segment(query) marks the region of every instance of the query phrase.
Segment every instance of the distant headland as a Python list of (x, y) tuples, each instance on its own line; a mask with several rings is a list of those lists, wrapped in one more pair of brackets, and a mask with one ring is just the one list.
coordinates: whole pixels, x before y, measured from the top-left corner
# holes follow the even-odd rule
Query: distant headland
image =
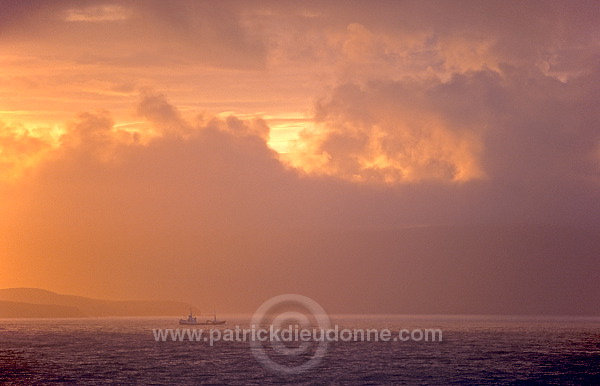
[(188, 303), (171, 301), (154, 301), (132, 300), (119, 301), (96, 299), (78, 296), (58, 294), (47, 290), (34, 288), (9, 288), (0, 290), (0, 318), (66, 318), (89, 317), (130, 316), (173, 316), (180, 315), (194, 306)]

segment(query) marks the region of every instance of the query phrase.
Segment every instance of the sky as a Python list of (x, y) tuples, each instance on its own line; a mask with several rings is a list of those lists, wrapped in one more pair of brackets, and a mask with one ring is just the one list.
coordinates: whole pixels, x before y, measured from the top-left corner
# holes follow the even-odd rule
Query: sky
[(600, 6), (597, 1), (218, 1), (0, 1), (0, 287), (38, 287), (58, 292), (111, 299), (176, 299), (230, 312), (251, 312), (270, 296), (293, 292), (314, 298), (332, 313), (371, 313), (598, 314), (600, 294), (600, 116)]

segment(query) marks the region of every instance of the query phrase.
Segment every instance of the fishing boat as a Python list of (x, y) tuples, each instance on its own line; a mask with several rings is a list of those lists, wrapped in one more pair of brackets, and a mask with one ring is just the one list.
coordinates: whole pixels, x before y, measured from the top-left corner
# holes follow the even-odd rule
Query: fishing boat
[(209, 319), (203, 322), (199, 322), (198, 324), (203, 325), (222, 325), (226, 324), (226, 321), (222, 320), (224, 321), (217, 320), (216, 316), (216, 312), (213, 316), (215, 317), (211, 320)]
[(198, 325), (197, 318), (193, 316), (192, 309), (190, 309), (190, 313), (187, 319), (180, 319), (179, 322), (180, 325)]
[(191, 309), (190, 308), (190, 313), (187, 319), (180, 319), (179, 322), (180, 325), (222, 325), (226, 324), (226, 321), (221, 321), (216, 319), (216, 313), (214, 313), (213, 318), (212, 320), (208, 319), (204, 321), (198, 321), (196, 317), (194, 317)]

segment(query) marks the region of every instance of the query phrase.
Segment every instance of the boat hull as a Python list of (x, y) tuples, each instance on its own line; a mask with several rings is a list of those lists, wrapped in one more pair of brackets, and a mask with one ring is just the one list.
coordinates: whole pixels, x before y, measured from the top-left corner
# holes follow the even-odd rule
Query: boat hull
[(180, 320), (179, 323), (181, 325), (225, 325), (226, 323), (226, 321), (219, 321), (213, 322), (215, 321), (197, 322), (192, 322), (185, 320)]
[(197, 324), (204, 325), (225, 325), (226, 323), (226, 321), (219, 321), (213, 322), (215, 321), (211, 321), (207, 322), (202, 322)]

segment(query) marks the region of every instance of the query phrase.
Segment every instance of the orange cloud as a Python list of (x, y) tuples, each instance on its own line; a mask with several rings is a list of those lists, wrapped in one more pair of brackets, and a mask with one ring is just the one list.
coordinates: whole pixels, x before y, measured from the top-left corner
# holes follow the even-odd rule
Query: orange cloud
[(129, 11), (118, 5), (102, 5), (100, 6), (92, 6), (80, 8), (72, 8), (67, 10), (65, 18), (66, 21), (91, 22), (121, 21), (129, 18)]
[(433, 180), (462, 182), (485, 177), (481, 162), (483, 147), (482, 137), (486, 121), (455, 122), (433, 106), (436, 90), (442, 83), (430, 82), (382, 82), (369, 84), (363, 88), (350, 84), (338, 87), (328, 99), (320, 101), (316, 109), (317, 127), (304, 131), (289, 154), (292, 164), (308, 172), (335, 176), (357, 182), (410, 183), (427, 180)]
[[(598, 226), (600, 173), (598, 161), (599, 135), (598, 5), (593, 2), (380, 2), (280, 2), (126, 1), (113, 5), (59, 0), (51, 2), (0, 2), (0, 121), (0, 281), (17, 286), (33, 286), (103, 297), (189, 297), (192, 302), (214, 301), (237, 311), (280, 291), (320, 295), (344, 312), (407, 312), (580, 311), (597, 310)], [(515, 224), (545, 224), (541, 227), (463, 226), (467, 224)], [(267, 146), (276, 140), (285, 157)]]
[(51, 138), (40, 137), (39, 133), (33, 133), (22, 125), (15, 125), (9, 126), (0, 121), (0, 180), (12, 181), (21, 177), (28, 171), (36, 167), (38, 164), (52, 147)]

